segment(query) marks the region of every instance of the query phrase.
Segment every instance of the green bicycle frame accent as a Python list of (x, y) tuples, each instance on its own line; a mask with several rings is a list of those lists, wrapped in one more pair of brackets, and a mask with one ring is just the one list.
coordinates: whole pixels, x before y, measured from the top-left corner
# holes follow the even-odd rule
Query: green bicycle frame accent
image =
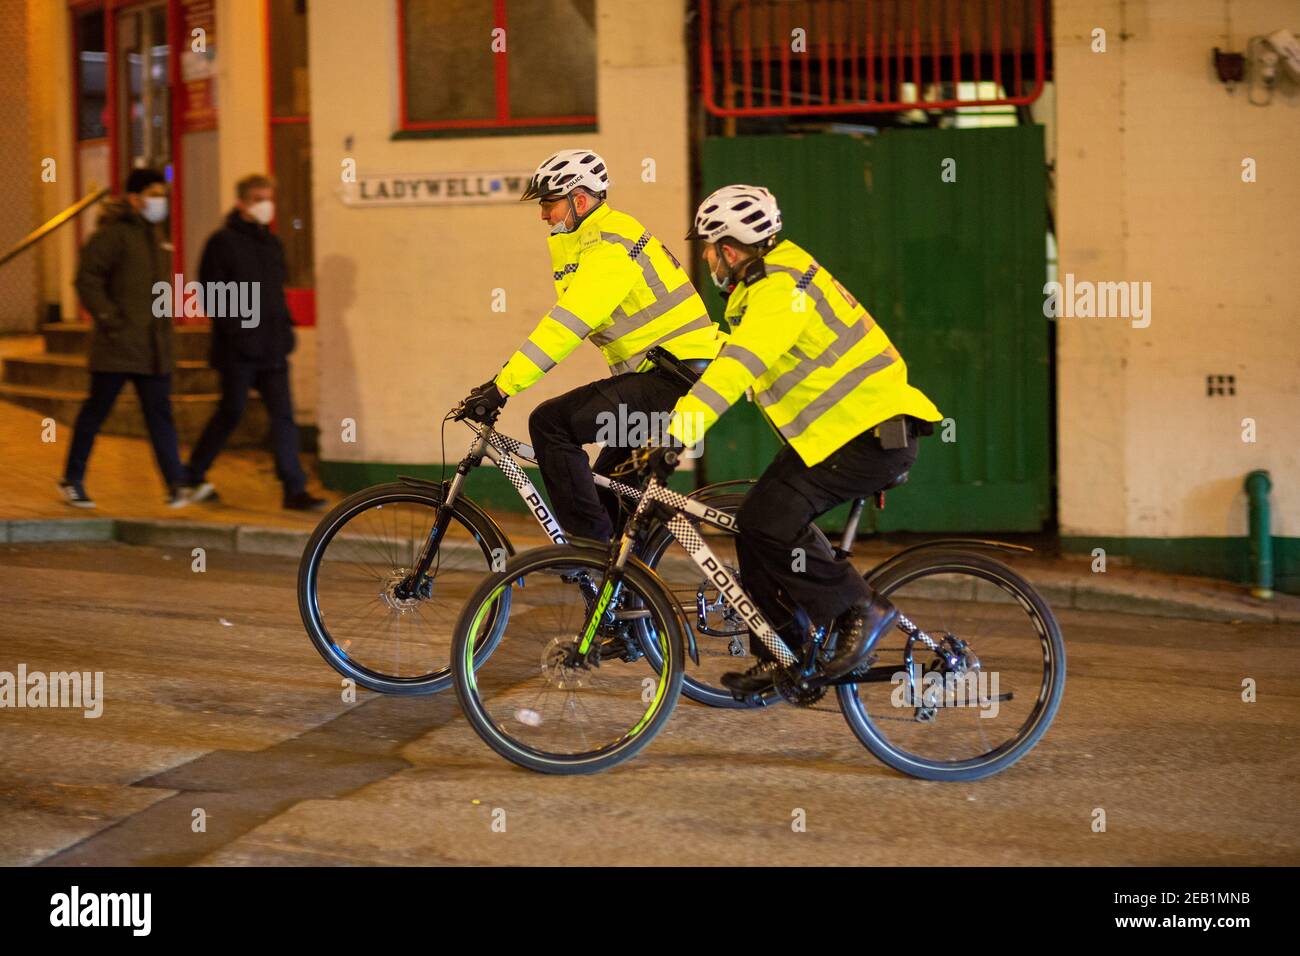
[(471, 625), (471, 640), (467, 641), (465, 662), (468, 681), (471, 689), (477, 693), (477, 686), (475, 677), (474, 656), (478, 643), (479, 630), (485, 616), (503, 591), (511, 582), (507, 581), (492, 592), (482, 604), (477, 612)]
[(578, 648), (580, 654), (585, 655), (589, 650), (594, 639), (595, 633), (615, 590), (613, 581), (607, 579), (589, 621), (583, 637)]

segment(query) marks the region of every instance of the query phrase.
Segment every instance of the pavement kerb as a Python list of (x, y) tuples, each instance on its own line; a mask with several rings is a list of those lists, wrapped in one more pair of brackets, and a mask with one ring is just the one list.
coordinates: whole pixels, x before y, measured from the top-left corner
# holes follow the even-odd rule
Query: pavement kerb
[[(300, 557), (312, 532), (305, 529), (193, 522), (182, 520), (90, 518), (61, 519), (0, 519), (0, 543), (11, 544), (118, 541), (139, 546), (191, 548), (283, 557)], [(1039, 574), (1032, 570), (1027, 576), (1053, 609), (1069, 608), (1217, 622), (1300, 623), (1300, 609), (1269, 605), (1243, 596), (1230, 601), (1203, 594), (1158, 595), (1125, 588), (1122, 581), (1091, 574), (1085, 580), (1067, 579), (1062, 571)], [(531, 545), (521, 541), (520, 550)], [(468, 541), (459, 545), (472, 548)]]

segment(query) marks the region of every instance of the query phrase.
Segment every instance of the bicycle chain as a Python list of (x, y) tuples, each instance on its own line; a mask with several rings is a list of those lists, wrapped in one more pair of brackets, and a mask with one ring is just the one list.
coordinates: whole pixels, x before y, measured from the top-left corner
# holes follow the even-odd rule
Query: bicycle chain
[(795, 678), (789, 674), (787, 670), (783, 669), (777, 673), (776, 682), (776, 688), (781, 696), (792, 705), (804, 708), (810, 708), (821, 700), (825, 695), (827, 689), (825, 685), (811, 688), (802, 688), (795, 682)]

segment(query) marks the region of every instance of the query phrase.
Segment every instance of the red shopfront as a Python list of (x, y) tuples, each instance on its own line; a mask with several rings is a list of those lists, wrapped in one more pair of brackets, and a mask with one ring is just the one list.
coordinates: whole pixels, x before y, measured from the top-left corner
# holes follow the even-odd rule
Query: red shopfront
[[(131, 168), (149, 165), (164, 171), (171, 188), (170, 222), (174, 272), (194, 278), (204, 241), (221, 222), (233, 199), (223, 192), (219, 170), (220, 93), (216, 71), (221, 42), (215, 0), (70, 0), (73, 114), (78, 196), (106, 183), (117, 194)], [(306, 4), (301, 0), (265, 0), (267, 151), (265, 166), (279, 181), (276, 230), (285, 242), (290, 271), (289, 304), (298, 324), (314, 324), (310, 199), (309, 121), (306, 112)], [(78, 224), (83, 240), (94, 224), (90, 220)]]

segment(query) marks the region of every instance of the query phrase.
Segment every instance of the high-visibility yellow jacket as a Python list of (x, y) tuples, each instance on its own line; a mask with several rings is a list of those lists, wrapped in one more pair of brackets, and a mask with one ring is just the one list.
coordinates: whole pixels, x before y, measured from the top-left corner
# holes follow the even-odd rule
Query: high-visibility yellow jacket
[(943, 415), (924, 394), (908, 383), (906, 364), (885, 333), (853, 296), (804, 250), (788, 240), (780, 242), (763, 257), (763, 270), (753, 269), (729, 297), (725, 314), (732, 329), (727, 343), (693, 388), (676, 404), (669, 432), (688, 446), (696, 444), (717, 418), (749, 388), (767, 418), (809, 467), (818, 463), (862, 432), (901, 412), (928, 421), (940, 421)]
[(714, 359), (727, 336), (709, 319), (704, 305), (677, 259), (634, 218), (602, 204), (572, 233), (549, 236), (558, 300), (500, 372), (495, 383), (509, 396), (531, 386), (589, 337), (602, 351), (614, 374), (647, 369), (646, 352), (658, 344), (680, 359)]

